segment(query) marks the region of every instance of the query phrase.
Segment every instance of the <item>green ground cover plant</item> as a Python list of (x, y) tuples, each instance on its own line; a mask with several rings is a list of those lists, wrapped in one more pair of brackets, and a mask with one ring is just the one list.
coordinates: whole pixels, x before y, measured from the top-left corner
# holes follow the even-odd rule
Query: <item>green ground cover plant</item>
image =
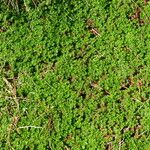
[(122, 1), (116, 0), (84, 0), (86, 1), (77, 0), (29, 1), (19, 1), (9, 0), (4, 2), (0, 7), (0, 108), (0, 149), (31, 150), (132, 150), (150, 150), (150, 50), (150, 2), (139, 0), (135, 1), (131, 0)]

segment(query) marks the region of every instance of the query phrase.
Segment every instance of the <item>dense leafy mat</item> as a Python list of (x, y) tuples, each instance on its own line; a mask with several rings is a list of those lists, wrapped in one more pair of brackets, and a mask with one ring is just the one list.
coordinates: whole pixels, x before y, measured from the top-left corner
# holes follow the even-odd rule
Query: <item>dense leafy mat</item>
[(149, 87), (150, 71), (150, 55), (149, 51), (150, 45), (150, 30), (149, 21), (150, 3), (142, 1), (118, 1), (120, 0), (107, 1), (103, 0), (67, 1), (54, 0), (53, 2), (43, 3), (38, 7), (27, 12), (24, 11), (19, 14), (15, 14), (2, 8), (1, 19), (0, 46), (0, 106), (1, 110), (0, 115), (0, 149), (13, 149), (18, 150), (25, 149), (78, 150), (101, 150), (105, 149), (109, 150), (114, 149), (148, 150), (150, 147), (150, 107), (149, 99), (150, 91)]

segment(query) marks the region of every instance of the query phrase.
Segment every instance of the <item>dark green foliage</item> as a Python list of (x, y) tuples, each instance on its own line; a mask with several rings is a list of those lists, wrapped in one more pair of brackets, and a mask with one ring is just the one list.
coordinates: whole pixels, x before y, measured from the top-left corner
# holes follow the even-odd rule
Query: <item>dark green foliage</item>
[[(139, 1), (135, 2), (128, 0), (126, 2), (120, 1), (91, 0), (79, 1), (61, 1), (55, 0), (53, 1), (45, 1), (39, 4), (37, 8), (32, 7), (26, 12), (21, 6), (18, 14), (9, 10), (5, 11), (5, 6), (2, 7), (1, 19), (0, 46), (0, 123), (1, 127), (0, 134), (0, 149), (30, 149), (41, 150), (45, 149), (58, 150), (86, 150), (121, 149), (125, 150), (131, 149), (148, 150), (150, 146), (150, 112), (149, 108), (150, 92), (149, 88), (150, 74), (150, 55), (149, 51), (150, 45), (150, 33), (149, 20), (150, 4)], [(140, 9), (140, 16), (134, 17), (138, 6)]]

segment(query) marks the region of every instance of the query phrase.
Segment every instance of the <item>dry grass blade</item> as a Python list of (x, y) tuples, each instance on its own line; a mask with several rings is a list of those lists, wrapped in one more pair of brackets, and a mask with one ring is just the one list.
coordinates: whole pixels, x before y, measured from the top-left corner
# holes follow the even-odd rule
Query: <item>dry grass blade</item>
[(90, 31), (91, 33), (97, 36), (101, 35), (100, 34), (99, 32), (96, 28), (92, 28)]
[(3, 76), (3, 80), (6, 84), (11, 92), (12, 94), (13, 88), (9, 81), (4, 77)]
[(16, 95), (16, 87), (14, 79), (13, 81), (13, 85), (4, 77), (3, 76), (3, 81), (4, 81), (8, 88), (9, 94), (10, 92), (12, 96), (12, 100), (13, 98), (17, 106), (17, 110), (19, 111), (19, 102)]
[(121, 150), (122, 145), (124, 144), (124, 140), (121, 140), (119, 143), (119, 150)]
[(18, 116), (14, 116), (12, 119), (12, 121), (10, 125), (8, 126), (7, 131), (7, 143), (9, 147), (9, 148), (14, 150), (14, 149), (11, 145), (11, 134), (12, 132), (15, 128), (16, 127), (19, 120), (19, 117)]
[(18, 127), (18, 129), (21, 129), (28, 128), (26, 129), (31, 128), (41, 128), (43, 127), (33, 126), (21, 126), (23, 127)]
[(35, 0), (27, 1), (29, 0), (25, 1), (27, 0), (20, 1), (22, 0), (2, 0), (2, 1), (4, 4), (5, 5), (10, 9), (16, 10), (19, 14), (19, 11), (23, 11), (21, 10), (22, 8), (25, 9), (27, 11), (31, 10), (30, 9), (30, 5), (31, 5), (35, 8), (43, 1), (39, 0)]

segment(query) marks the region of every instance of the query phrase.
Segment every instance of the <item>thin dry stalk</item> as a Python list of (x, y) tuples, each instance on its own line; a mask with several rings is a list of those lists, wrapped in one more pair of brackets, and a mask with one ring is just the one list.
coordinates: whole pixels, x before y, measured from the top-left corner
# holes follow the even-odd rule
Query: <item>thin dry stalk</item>
[(23, 127), (18, 127), (18, 129), (22, 129), (27, 128), (25, 129), (32, 128), (41, 128), (43, 127), (33, 126), (21, 126)]
[(14, 79), (13, 81), (13, 85), (4, 77), (3, 76), (3, 81), (4, 81), (8, 88), (7, 91), (8, 89), (9, 93), (11, 93), (13, 99), (16, 104), (17, 108), (17, 111), (19, 111), (19, 101), (16, 95), (16, 84)]

